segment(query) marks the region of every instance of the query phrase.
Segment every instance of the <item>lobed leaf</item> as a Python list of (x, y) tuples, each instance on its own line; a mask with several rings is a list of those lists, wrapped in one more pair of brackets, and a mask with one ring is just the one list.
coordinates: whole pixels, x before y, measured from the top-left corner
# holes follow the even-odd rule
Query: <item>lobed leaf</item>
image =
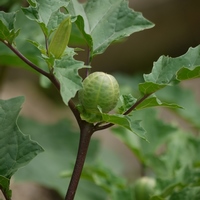
[(71, 55), (67, 55), (65, 56), (59, 60), (57, 60), (55, 61), (54, 72), (56, 77), (59, 81), (60, 82), (61, 90), (60, 88), (62, 98), (65, 104), (68, 105), (68, 101), (76, 95), (76, 92), (82, 88), (82, 78), (79, 76), (78, 71), (78, 70), (82, 68), (86, 68), (86, 67), (83, 62), (75, 60)]
[(18, 115), (21, 108), (22, 103), (24, 102), (24, 98), (22, 97), (19, 97), (8, 100), (0, 100), (0, 125), (1, 123), (0, 130), (0, 164), (0, 175), (7, 177), (11, 177), (18, 169), (19, 168), (23, 166), (29, 162), (39, 153), (43, 151), (43, 149), (35, 142), (30, 139), (29, 136), (23, 135), (21, 131), (19, 129), (16, 123), (16, 120)]
[(5, 100), (0, 100), (0, 187), (4, 192), (10, 196), (9, 185), (9, 180), (14, 173), (21, 167), (25, 165), (29, 162), (39, 153), (43, 151), (42, 147), (35, 142), (31, 140), (29, 136), (22, 134), (17, 125), (16, 122), (21, 106), (24, 101), (24, 97), (18, 97), (13, 99)]
[[(172, 103), (164, 102), (159, 99), (154, 95), (155, 96), (151, 96), (143, 101), (139, 104), (137, 106), (135, 109), (136, 110), (140, 110), (146, 108), (159, 106), (171, 108), (182, 108), (182, 107), (174, 103)], [(118, 108), (120, 113), (124, 113), (125, 112), (134, 105), (137, 101), (136, 97), (135, 99), (131, 94), (127, 95), (122, 95), (120, 98), (121, 103), (122, 105)]]
[(111, 114), (101, 113), (102, 115), (102, 120), (105, 122), (112, 123), (123, 127), (129, 130), (141, 138), (145, 140), (147, 140), (146, 136), (146, 132), (142, 127), (140, 124), (141, 121), (139, 120), (132, 120), (132, 118), (130, 116), (117, 114)]
[(150, 94), (156, 92), (156, 91), (161, 89), (168, 85), (171, 85), (179, 81), (185, 80), (193, 78), (196, 78), (200, 76), (200, 46), (198, 46), (194, 48), (189, 48), (189, 50), (183, 55), (179, 57), (173, 58), (171, 58), (167, 56), (162, 56), (155, 62), (151, 73), (149, 74), (145, 74), (144, 77), (145, 82), (141, 84), (139, 84), (139, 90), (144, 94)]
[(120, 0), (113, 0), (109, 1), (105, 0), (101, 1), (92, 0), (88, 0), (85, 4), (81, 4), (76, 0), (72, 0), (69, 4), (68, 9), (69, 13), (73, 16), (77, 16), (76, 23), (85, 38), (87, 42), (90, 47), (92, 54), (92, 56), (103, 53), (109, 45), (115, 41), (118, 41), (132, 34), (132, 33), (140, 31), (149, 28), (153, 27), (153, 24), (144, 18), (140, 12), (136, 12), (128, 7), (128, 1)]
[(14, 23), (16, 19), (16, 12), (6, 13), (4, 11), (0, 11), (0, 40), (10, 42), (8, 43), (12, 44), (14, 40), (18, 35), (19, 33), (19, 29), (17, 30), (15, 29), (14, 24)]
[(63, 19), (67, 17), (68, 15), (63, 13), (59, 11), (60, 8), (68, 5), (69, 1), (70, 0), (60, 0), (56, 1), (52, 0), (28, 0), (28, 1), (30, 5), (28, 8), (22, 8), (22, 10), (26, 16), (28, 18), (31, 20), (36, 21), (40, 26), (45, 36), (48, 37), (52, 32), (52, 31), (56, 29)]

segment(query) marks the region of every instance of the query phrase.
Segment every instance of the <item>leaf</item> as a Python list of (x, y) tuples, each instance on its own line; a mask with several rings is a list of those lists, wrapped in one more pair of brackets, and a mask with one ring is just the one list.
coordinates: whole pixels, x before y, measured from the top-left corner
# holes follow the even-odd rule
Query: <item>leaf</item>
[(189, 187), (191, 188), (186, 188), (184, 189), (180, 192), (175, 193), (171, 196), (169, 200), (179, 200), (177, 199), (186, 200), (190, 199), (195, 200), (199, 200), (200, 198), (200, 187)]
[(10, 183), (10, 179), (9, 179), (5, 177), (0, 175), (0, 190), (2, 190), (3, 194), (4, 194), (8, 197), (11, 198), (11, 193), (12, 195), (10, 188), (9, 190)]
[(54, 29), (58, 27), (62, 20), (67, 17), (67, 15), (59, 11), (60, 8), (68, 5), (69, 1), (70, 0), (60, 0), (56, 1), (52, 0), (28, 0), (28, 1), (30, 5), (28, 8), (22, 8), (23, 11), (27, 18), (29, 18), (29, 19), (37, 22), (40, 26), (45, 36), (47, 37), (51, 34)]
[[(59, 175), (60, 173), (73, 167), (78, 149), (79, 135), (78, 131), (73, 127), (72, 123), (68, 119), (64, 119), (55, 123), (51, 124), (47, 124), (39, 122), (30, 119), (19, 117), (19, 125), (24, 132), (29, 131), (32, 138), (40, 142), (40, 144), (45, 148), (45, 152), (39, 155), (27, 166), (21, 170), (16, 173), (14, 177), (15, 181), (33, 181), (41, 184), (48, 187), (56, 189), (59, 192), (64, 196), (66, 193), (66, 189), (70, 179), (65, 179)], [(79, 186), (76, 196), (76, 199), (79, 200), (98, 199), (97, 200), (105, 199), (105, 193), (101, 190), (92, 184), (84, 180), (81, 180)], [(92, 138), (90, 145), (87, 156), (86, 160), (86, 164), (93, 163), (97, 157), (99, 146), (100, 145), (98, 141)]]
[(182, 107), (174, 103), (171, 103), (163, 102), (160, 100), (155, 96), (151, 97), (153, 96), (150, 97), (146, 99), (142, 102), (136, 107), (136, 110), (144, 109), (145, 108), (159, 106), (171, 108), (182, 108)]
[(6, 13), (4, 11), (0, 11), (0, 40), (10, 42), (8, 43), (12, 44), (14, 40), (18, 35), (19, 33), (19, 28), (17, 31), (14, 27), (14, 23), (16, 19), (16, 12)]
[(137, 99), (132, 96), (132, 94), (127, 94), (129, 95), (121, 95), (120, 97), (120, 101), (122, 105), (118, 108), (119, 112), (119, 113), (123, 113), (127, 111), (135, 102), (136, 104)]
[(193, 78), (199, 77), (200, 55), (200, 46), (198, 46), (194, 48), (189, 48), (189, 50), (183, 55), (179, 57), (175, 58), (171, 58), (166, 56), (162, 56), (155, 62), (151, 73), (149, 74), (145, 74), (144, 77), (145, 82), (140, 84), (139, 83), (139, 88), (142, 93), (145, 94), (150, 94), (155, 92), (159, 90), (168, 85), (171, 85), (179, 81), (185, 80)]
[(72, 0), (67, 8), (69, 12), (72, 16), (77, 16), (77, 20), (76, 23), (85, 38), (87, 42), (90, 47), (92, 54), (92, 56), (103, 53), (108, 46), (115, 41), (118, 41), (132, 34), (132, 33), (140, 31), (149, 28), (153, 27), (153, 24), (144, 18), (141, 13), (134, 11), (128, 7), (128, 2), (123, 0), (113, 0), (109, 1), (105, 0), (101, 1), (91, 0), (87, 1), (86, 4), (81, 4), (76, 0)]
[(105, 122), (116, 124), (125, 128), (129, 130), (141, 138), (145, 140), (147, 140), (146, 135), (145, 137), (146, 132), (142, 127), (140, 124), (140, 120), (132, 120), (132, 118), (128, 116), (124, 115), (116, 114), (110, 114), (102, 113), (102, 120)]
[(11, 177), (19, 168), (27, 164), (31, 160), (39, 153), (43, 151), (43, 149), (35, 142), (31, 140), (29, 136), (25, 135), (24, 136), (17, 126), (16, 122), (21, 106), (24, 101), (24, 97), (19, 97), (8, 100), (0, 100), (0, 125), (1, 123), (0, 130), (0, 138), (1, 136), (0, 145), (0, 155), (1, 153), (0, 160), (0, 175), (7, 177)]
[(194, 69), (189, 69), (184, 67), (177, 72), (177, 79), (181, 81), (181, 80), (185, 80), (195, 78), (199, 78), (200, 76), (200, 66), (198, 67), (197, 67)]
[[(139, 110), (146, 108), (159, 106), (171, 108), (182, 108), (182, 107), (176, 104), (172, 103), (163, 102), (160, 100), (155, 96), (155, 95), (148, 98), (143, 101), (134, 109)], [(136, 103), (137, 99), (135, 98), (130, 94), (128, 95), (122, 95), (120, 98), (120, 99), (122, 106), (118, 108), (120, 113), (124, 113), (126, 111), (132, 106)]]
[(68, 101), (73, 97), (75, 96), (76, 92), (82, 88), (82, 78), (79, 76), (78, 71), (79, 69), (88, 67), (89, 68), (88, 66), (85, 66), (83, 62), (75, 60), (71, 55), (67, 55), (62, 58), (63, 59), (57, 60), (55, 61), (54, 72), (56, 77), (59, 81), (61, 86), (61, 95), (63, 100), (66, 105), (68, 105)]
[(42, 147), (35, 142), (31, 140), (29, 136), (22, 134), (18, 127), (16, 123), (19, 112), (20, 112), (21, 106), (24, 101), (24, 97), (18, 97), (13, 99), (5, 100), (0, 100), (0, 188), (8, 197), (12, 195), (9, 189), (9, 180), (14, 173), (21, 167), (26, 165), (28, 163), (39, 153), (43, 151)]

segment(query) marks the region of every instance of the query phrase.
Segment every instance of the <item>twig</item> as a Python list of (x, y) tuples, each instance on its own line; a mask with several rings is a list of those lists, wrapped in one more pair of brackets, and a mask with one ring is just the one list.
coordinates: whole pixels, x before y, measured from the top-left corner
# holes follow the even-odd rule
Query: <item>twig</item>
[(49, 78), (50, 76), (51, 75), (47, 72), (43, 70), (37, 66), (28, 59), (15, 48), (9, 43), (6, 41), (1, 41), (9, 48), (22, 60), (28, 65), (35, 70), (41, 74), (42, 74), (47, 77)]
[[(144, 96), (136, 101), (137, 102), (133, 104), (127, 111), (123, 113), (123, 115), (127, 115), (131, 112), (141, 103), (152, 94), (145, 94)], [(113, 126), (114, 124), (112, 123), (108, 123), (104, 125), (101, 125), (101, 123), (97, 123), (95, 126), (95, 131), (97, 131), (109, 128)]]

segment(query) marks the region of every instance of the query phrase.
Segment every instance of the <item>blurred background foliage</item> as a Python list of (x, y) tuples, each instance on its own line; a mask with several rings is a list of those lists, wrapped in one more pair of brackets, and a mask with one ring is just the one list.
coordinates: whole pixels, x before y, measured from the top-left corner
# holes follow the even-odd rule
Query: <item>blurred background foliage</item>
[[(164, 109), (146, 109), (135, 117), (144, 120), (143, 124), (149, 133), (153, 133), (150, 145), (135, 136), (117, 128), (113, 131), (118, 139), (112, 135), (109, 130), (95, 136), (102, 141), (93, 140), (87, 162), (88, 166), (83, 175), (85, 179), (81, 184), (78, 194), (77, 199), (105, 199), (107, 191), (112, 198), (117, 200), (122, 194), (133, 200), (134, 196), (130, 196), (129, 188), (124, 189), (127, 183), (124, 179), (120, 179), (117, 175), (124, 175), (128, 179), (128, 185), (132, 185), (133, 181), (141, 176), (150, 175), (168, 176), (173, 179), (167, 180), (162, 179), (158, 180), (161, 190), (171, 183), (171, 190), (178, 185), (181, 178), (180, 174), (187, 174), (192, 179), (200, 176), (190, 174), (188, 168), (196, 166), (198, 170), (199, 162), (197, 151), (199, 147), (198, 139), (194, 139), (193, 135), (198, 135), (200, 128), (199, 118), (200, 112), (199, 100), (200, 102), (199, 80), (195, 80), (173, 87), (168, 87), (157, 93), (159, 98), (168, 102), (174, 102), (185, 108), (172, 110)], [(15, 179), (19, 181), (34, 181), (57, 190), (63, 195), (66, 188), (66, 178), (70, 173), (67, 169), (73, 166), (74, 158), (78, 142), (77, 128), (73, 117), (64, 106), (53, 87), (46, 89), (40, 87), (38, 75), (34, 73), (5, 46), (0, 43), (0, 97), (4, 99), (19, 95), (26, 95), (26, 102), (22, 111), (22, 115), (32, 119), (27, 119), (23, 117), (19, 119), (20, 128), (43, 146), (48, 151), (40, 155), (25, 168), (20, 170), (16, 175)], [(115, 75), (120, 84), (122, 93), (132, 93), (136, 98), (138, 95), (137, 84), (142, 81), (142, 73), (149, 73), (155, 61), (162, 55), (167, 55), (174, 57), (184, 54), (190, 46), (194, 47), (200, 43), (200, 11), (200, 0), (151, 0), (130, 0), (130, 5), (134, 10), (142, 12), (144, 16), (155, 24), (153, 28), (134, 34), (121, 43), (111, 45), (105, 53), (94, 58), (92, 65), (94, 71), (104, 71)], [(45, 63), (34, 55), (39, 55), (38, 50), (28, 43), (27, 39), (34, 39), (40, 42), (45, 41), (37, 24), (26, 19), (23, 14), (19, 11), (16, 26), (23, 30), (16, 41), (18, 49), (36, 64), (41, 66)], [(9, 11), (17, 10), (21, 6), (27, 6), (27, 2), (20, 0), (0, 0), (0, 10)], [(84, 43), (74, 26), (73, 34), (69, 45), (75, 48), (78, 43), (81, 48), (85, 48)], [(80, 51), (76, 58), (86, 62), (87, 51)], [(112, 188), (109, 192), (110, 183), (104, 183), (102, 177), (106, 177), (116, 181)], [(184, 166), (177, 176), (173, 173), (181, 164), (189, 162), (192, 166)], [(62, 149), (63, 136), (70, 137)], [(99, 165), (98, 172), (91, 168), (92, 164)], [(123, 132), (128, 138), (120, 138), (119, 132)], [(72, 121), (58, 121), (67, 117)], [(102, 174), (100, 162), (103, 166), (105, 174)], [(168, 146), (170, 151), (164, 153)], [(177, 127), (185, 130), (180, 132)], [(121, 144), (119, 140), (123, 141), (126, 145)], [(175, 160), (169, 160), (173, 155)], [(92, 182), (102, 187), (98, 188)], [(169, 121), (172, 125), (164, 124)], [(87, 168), (91, 173), (87, 175)], [(161, 132), (166, 134), (159, 136)], [(58, 138), (57, 133), (62, 134)], [(54, 175), (48, 178), (49, 174)], [(184, 132), (184, 137), (180, 134)], [(67, 160), (62, 159), (67, 156)], [(64, 134), (66, 129), (68, 133)], [(185, 195), (188, 199), (191, 197)]]

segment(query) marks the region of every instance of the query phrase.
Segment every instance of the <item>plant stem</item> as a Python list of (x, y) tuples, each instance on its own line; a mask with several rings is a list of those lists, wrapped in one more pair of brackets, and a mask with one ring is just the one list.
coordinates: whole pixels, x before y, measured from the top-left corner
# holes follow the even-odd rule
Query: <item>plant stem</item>
[(5, 45), (11, 49), (17, 56), (32, 68), (41, 74), (42, 74), (47, 77), (49, 78), (49, 73), (43, 70), (37, 66), (29, 60), (15, 48), (9, 43), (6, 41), (2, 41)]
[(7, 195), (5, 191), (2, 187), (0, 187), (0, 191), (1, 191), (5, 199), (6, 200), (10, 200), (12, 199), (8, 196)]
[[(145, 94), (144, 96), (136, 101), (137, 102), (133, 104), (127, 111), (123, 113), (123, 115), (127, 115), (131, 112), (141, 103), (152, 94)], [(102, 125), (100, 124), (102, 123), (97, 123), (95, 126), (95, 131), (97, 131), (109, 128), (113, 126), (114, 125), (113, 123), (109, 123)]]
[[(36, 71), (48, 78), (54, 85), (58, 90), (59, 92), (60, 90), (60, 84), (59, 82), (54, 75), (53, 72), (51, 72), (49, 73), (43, 70), (33, 63), (22, 54), (15, 48), (9, 43), (6, 41), (0, 40), (2, 42), (9, 48), (22, 60), (28, 65)], [(73, 101), (71, 99), (68, 103), (68, 104), (76, 119), (80, 128), (82, 125), (82, 121), (80, 117), (80, 115)]]
[(75, 196), (76, 191), (80, 178), (84, 164), (88, 149), (91, 137), (94, 131), (94, 127), (93, 124), (92, 124), (85, 122), (81, 128), (80, 138), (79, 142), (79, 146), (76, 160), (73, 172), (69, 185), (68, 190), (65, 197), (65, 200), (73, 200)]

